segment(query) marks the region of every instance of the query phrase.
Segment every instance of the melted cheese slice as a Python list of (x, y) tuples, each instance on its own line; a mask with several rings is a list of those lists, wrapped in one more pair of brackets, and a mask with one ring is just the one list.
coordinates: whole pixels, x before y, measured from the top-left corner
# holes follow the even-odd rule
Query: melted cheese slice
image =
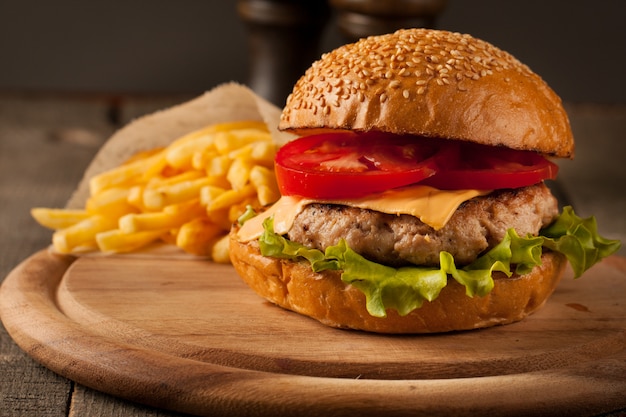
[(461, 203), (477, 196), (487, 194), (491, 191), (471, 190), (460, 190), (446, 191), (422, 185), (418, 185), (388, 191), (358, 199), (336, 200), (315, 200), (289, 196), (283, 196), (267, 210), (244, 223), (238, 233), (239, 240), (244, 242), (256, 239), (262, 234), (263, 230), (262, 222), (266, 219), (274, 215), (274, 231), (278, 234), (285, 234), (291, 228), (296, 217), (306, 205), (314, 203), (337, 204), (365, 209), (369, 209), (390, 214), (407, 214), (416, 217), (436, 230), (443, 228)]

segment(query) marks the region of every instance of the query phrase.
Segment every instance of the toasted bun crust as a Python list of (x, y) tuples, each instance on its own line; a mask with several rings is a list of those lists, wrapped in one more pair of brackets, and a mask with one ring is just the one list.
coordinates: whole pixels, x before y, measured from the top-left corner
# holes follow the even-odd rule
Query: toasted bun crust
[(287, 101), (278, 127), (303, 136), (330, 129), (365, 131), (375, 130), (399, 134), (403, 133), (468, 141), (488, 145), (499, 145), (521, 150), (532, 150), (548, 155), (573, 158), (574, 143), (569, 122), (560, 99), (541, 78), (509, 54), (488, 43), (465, 34), (426, 29), (407, 29), (386, 35), (369, 37), (330, 52), (314, 63), (297, 83)]
[(544, 253), (541, 266), (536, 268), (530, 273), (522, 276), (514, 275), (510, 278), (500, 273), (495, 278), (495, 287), (486, 297), (468, 297), (465, 293), (465, 288), (452, 279), (433, 302), (425, 302), (422, 307), (403, 317), (399, 316), (395, 311), (389, 310), (386, 319), (370, 316), (365, 307), (365, 297), (359, 290), (342, 282), (339, 271), (326, 271), (314, 273), (307, 262), (297, 262), (261, 256), (257, 241), (242, 243), (236, 239), (236, 231), (230, 233), (230, 256), (235, 269), (249, 287), (262, 297), (282, 307), (313, 318), (331, 327), (346, 328), (382, 333), (428, 333), (475, 329), (518, 321), (540, 308), (552, 293), (563, 275), (566, 263), (565, 257), (557, 253)]

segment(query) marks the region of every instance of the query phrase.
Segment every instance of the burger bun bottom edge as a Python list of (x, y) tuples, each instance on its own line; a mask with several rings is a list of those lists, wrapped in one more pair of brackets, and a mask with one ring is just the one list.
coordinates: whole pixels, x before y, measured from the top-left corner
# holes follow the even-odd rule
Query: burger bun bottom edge
[(237, 273), (250, 288), (260, 296), (281, 307), (315, 319), (330, 327), (394, 334), (435, 333), (476, 329), (520, 321), (543, 306), (555, 289), (564, 273), (567, 262), (563, 255), (555, 252), (544, 252), (541, 265), (534, 268), (530, 273), (523, 275), (513, 274), (510, 278), (499, 272), (494, 273), (494, 289), (485, 296), (467, 297), (464, 287), (451, 278), (436, 299), (431, 302), (425, 301), (421, 307), (404, 316), (400, 316), (395, 310), (387, 309), (387, 317), (382, 318), (371, 316), (366, 309), (365, 296), (361, 291), (341, 281), (341, 271), (331, 271), (313, 272), (307, 261), (294, 261), (262, 256), (257, 241), (241, 242), (237, 240), (235, 227), (230, 234), (230, 254), (232, 263)]

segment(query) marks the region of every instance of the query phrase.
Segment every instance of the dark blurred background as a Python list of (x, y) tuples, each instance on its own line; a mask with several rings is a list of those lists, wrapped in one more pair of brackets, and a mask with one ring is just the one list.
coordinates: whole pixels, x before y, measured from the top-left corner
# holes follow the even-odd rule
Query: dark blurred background
[[(236, 0), (186, 0), (176, 1), (154, 0), (55, 0), (0, 0), (0, 92), (53, 92), (127, 94), (198, 94), (226, 81), (250, 82), (250, 55), (249, 33), (238, 12)], [(537, 0), (515, 1), (489, 0), (450, 0), (434, 24), (438, 28), (469, 33), (488, 41), (512, 53), (542, 76), (566, 102), (626, 104), (626, 31), (624, 23), (626, 16), (626, 2), (622, 0)], [(323, 30), (316, 56), (346, 41), (337, 28), (336, 16), (331, 14)]]

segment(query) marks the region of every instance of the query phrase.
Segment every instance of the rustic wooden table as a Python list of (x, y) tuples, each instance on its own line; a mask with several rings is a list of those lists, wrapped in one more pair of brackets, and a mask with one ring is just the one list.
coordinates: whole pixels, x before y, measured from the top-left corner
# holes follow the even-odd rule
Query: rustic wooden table
[[(69, 197), (93, 155), (112, 132), (137, 116), (183, 101), (188, 97), (131, 97), (116, 99), (105, 97), (0, 95), (0, 279), (4, 278), (21, 260), (50, 244), (50, 232), (38, 226), (29, 216), (29, 208), (36, 206), (61, 207)], [(574, 162), (562, 162), (560, 178), (554, 189), (563, 201), (572, 203), (581, 216), (596, 215), (602, 232), (608, 237), (626, 240), (626, 196), (623, 185), (626, 181), (626, 169), (622, 160), (626, 154), (626, 106), (577, 105), (567, 105), (577, 143), (577, 156)], [(0, 416), (81, 416), (86, 415), (109, 416), (172, 416), (182, 415), (125, 401), (87, 388), (57, 375), (33, 361), (14, 343), (4, 329), (0, 327)], [(614, 410), (607, 415), (624, 415), (626, 410)], [(626, 248), (622, 248), (619, 255), (626, 256)]]

